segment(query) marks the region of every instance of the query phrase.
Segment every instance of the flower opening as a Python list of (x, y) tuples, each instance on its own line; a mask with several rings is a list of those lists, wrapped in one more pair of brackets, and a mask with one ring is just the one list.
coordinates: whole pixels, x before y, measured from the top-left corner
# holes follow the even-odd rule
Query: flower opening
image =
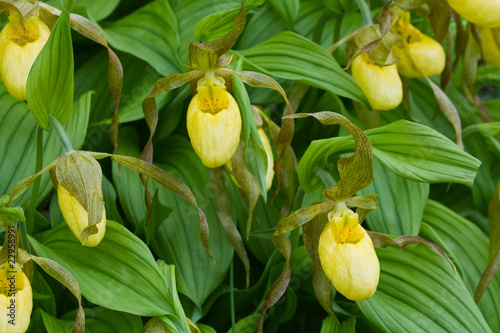
[(0, 332), (9, 333), (23, 333), (27, 331), (30, 321), (33, 304), (32, 289), (28, 278), (18, 266), (11, 268), (10, 264), (6, 263), (0, 266), (0, 304), (2, 315), (0, 319)]

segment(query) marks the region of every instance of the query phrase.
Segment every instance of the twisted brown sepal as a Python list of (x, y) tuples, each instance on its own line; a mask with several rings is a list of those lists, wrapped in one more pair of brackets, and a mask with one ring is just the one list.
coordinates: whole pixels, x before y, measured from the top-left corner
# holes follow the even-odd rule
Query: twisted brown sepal
[(246, 277), (246, 288), (249, 288), (250, 278), (250, 262), (241, 235), (236, 226), (232, 218), (231, 211), (231, 203), (226, 187), (222, 168), (216, 168), (214, 169), (210, 169), (210, 181), (211, 183), (214, 201), (218, 216), (226, 233), (226, 234), (234, 249), (244, 266)]
[(0, 11), (15, 11), (23, 17), (23, 21), (34, 15), (38, 12), (39, 8), (39, 1), (35, 0), (5, 0), (0, 2)]
[[(289, 215), (292, 210), (298, 186), (297, 171), (297, 164), (298, 166), (296, 156), (290, 144), (283, 154), (283, 161), (282, 188), (283, 204), (280, 215), (282, 217)], [(260, 111), (260, 116), (266, 121), (274, 143), (279, 139), (280, 127), (273, 122), (266, 114)]]
[(81, 304), (81, 292), (78, 283), (68, 270), (61, 265), (56, 262), (49, 259), (35, 256), (28, 254), (25, 250), (20, 250), (23, 256), (32, 260), (36, 263), (48, 274), (60, 282), (73, 293), (73, 295), (77, 298), (79, 306), (78, 312), (72, 329), (72, 333), (81, 333), (85, 332), (85, 316), (83, 308)]
[(109, 157), (113, 158), (117, 162), (126, 167), (134, 170), (158, 183), (167, 189), (181, 196), (194, 206), (197, 208), (200, 222), (201, 236), (202, 243), (204, 246), (207, 254), (213, 261), (213, 257), (208, 248), (209, 229), (205, 214), (198, 205), (195, 197), (188, 186), (175, 177), (165, 171), (150, 163), (143, 160), (132, 157), (105, 153), (91, 152), (88, 154), (97, 159)]
[(88, 226), (83, 229), (81, 235), (83, 240), (99, 231), (96, 225), (101, 222), (104, 209), (104, 202), (102, 188), (102, 171), (99, 164), (88, 152), (82, 151), (75, 152), (61, 155), (55, 168), (50, 170), (51, 178), (55, 188), (60, 184), (73, 196), (88, 213)]
[(246, 11), (243, 2), (242, 3), (241, 8), (235, 18), (235, 23), (231, 31), (220, 38), (210, 42), (191, 44), (189, 46), (189, 57), (190, 61), (185, 65), (188, 67), (204, 71), (214, 71), (219, 68), (229, 65), (235, 58), (231, 55), (225, 55), (233, 46), (243, 31), (246, 23)]
[(286, 234), (286, 232), (290, 231), (309, 222), (317, 216), (323, 213), (328, 213), (335, 207), (336, 203), (332, 201), (328, 201), (324, 203), (316, 203), (301, 209), (289, 216), (279, 220), (277, 227), (272, 239), (274, 244), (286, 259), (285, 269), (267, 292), (262, 312), (257, 323), (256, 332), (262, 332), (266, 311), (279, 300), (286, 290), (290, 279), (291, 269), (289, 262), (291, 254), (291, 244)]
[(498, 269), (500, 262), (500, 183), (499, 183), (491, 201), (489, 205), (489, 215), (490, 237), (490, 261), (487, 267), (483, 273), (476, 289), (474, 297), (475, 302), (478, 303), (492, 281)]
[(247, 219), (245, 235), (247, 240), (248, 240), (250, 234), (253, 214), (259, 195), (259, 185), (256, 178), (246, 167), (245, 148), (245, 143), (241, 140), (238, 147), (231, 159), (232, 171), (234, 177), (245, 195), (246, 202), (249, 210)]
[[(227, 69), (220, 69), (218, 72), (224, 75), (234, 74), (240, 78), (245, 83), (253, 87), (263, 87), (272, 89), (280, 93), (286, 102), (286, 116), (292, 115), (293, 111), (285, 92), (278, 82), (265, 74), (248, 71), (237, 72)], [(274, 165), (274, 170), (278, 181), (278, 185), (273, 196), (276, 196), (280, 189), (283, 179), (283, 162), (282, 160), (292, 140), (294, 131), (294, 125), (293, 120), (284, 117), (282, 125), (278, 137), (274, 140), (275, 144), (275, 150), (278, 154), (278, 157)]]
[(451, 19), (451, 8), (446, 0), (435, 0), (431, 1), (428, 1), (429, 9), (429, 20), (431, 27), (434, 32), (436, 36), (436, 40), (441, 43), (446, 37), (448, 33)]
[(373, 181), (372, 154), (372, 145), (370, 141), (363, 131), (349, 121), (348, 119), (341, 115), (330, 111), (321, 111), (323, 112), (295, 114), (287, 117), (292, 118), (303, 118), (312, 116), (319, 120), (324, 125), (338, 124), (346, 128), (353, 136), (355, 143), (355, 152), (353, 156), (340, 159), (337, 165), (340, 177), (340, 180), (333, 186), (323, 191), (323, 195), (331, 200), (339, 202), (347, 200), (360, 190), (368, 186)]
[(314, 290), (317, 298), (321, 305), (330, 316), (336, 318), (331, 306), (331, 291), (332, 285), (330, 281), (323, 271), (318, 251), (320, 236), (327, 223), (327, 213), (323, 213), (318, 215), (309, 222), (303, 226), (303, 234), (304, 244), (313, 263), (312, 281)]
[[(123, 69), (120, 61), (108, 44), (103, 34), (99, 28), (90, 21), (84, 17), (76, 14), (70, 14), (71, 27), (82, 35), (107, 48), (109, 57), (108, 72), (108, 81), (115, 109), (110, 129), (110, 138), (116, 153), (119, 153), (118, 142), (118, 127), (119, 123), (118, 114), (118, 109), (121, 97), (123, 82)], [(40, 2), (40, 14), (44, 16), (44, 20), (55, 20), (61, 13), (61, 11), (45, 3)]]
[(456, 272), (456, 267), (443, 250), (437, 245), (433, 243), (429, 242), (422, 238), (418, 236), (401, 236), (394, 239), (394, 240), (387, 236), (383, 234), (369, 231), (367, 231), (372, 240), (374, 246), (376, 247), (385, 248), (392, 245), (396, 245), (397, 247), (402, 248), (414, 244), (422, 244), (429, 247), (435, 251), (443, 256), (450, 264)]

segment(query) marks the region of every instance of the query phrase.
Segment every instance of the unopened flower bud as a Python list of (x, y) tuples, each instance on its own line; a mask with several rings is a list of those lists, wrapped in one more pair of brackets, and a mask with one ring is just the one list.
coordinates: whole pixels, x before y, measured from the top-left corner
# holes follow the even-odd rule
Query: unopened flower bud
[(216, 76), (212, 73), (207, 73), (206, 77), (198, 82), (197, 93), (192, 99), (188, 109), (187, 118), (187, 129), (193, 148), (201, 160), (204, 165), (210, 168), (215, 168), (226, 164), (231, 158), (235, 152), (239, 144), (242, 123), (239, 108), (232, 95), (227, 92), (222, 79)]
[(371, 239), (364, 228), (359, 225), (358, 220), (358, 214), (353, 212), (340, 202), (335, 210), (328, 214), (328, 222), (320, 237), (318, 250), (321, 263), (323, 270), (332, 283), (336, 290), (350, 300), (361, 301), (371, 297), (375, 292), (378, 284), (380, 273), (379, 262)]
[(29, 279), (19, 267), (12, 268), (8, 262), (0, 266), (0, 306), (1, 310), (0, 323), (0, 332), (5, 333), (22, 333), (26, 332), (29, 326), (33, 303), (32, 290)]
[(403, 95), (402, 82), (397, 70), (397, 65), (381, 66), (374, 63), (366, 52), (357, 56), (352, 63), (352, 74), (366, 96), (372, 108), (376, 110), (390, 110), (395, 108), (401, 103)]
[[(58, 201), (60, 209), (67, 224), (70, 229), (80, 242), (83, 243), (83, 239), (81, 234), (84, 228), (88, 227), (88, 213), (76, 199), (76, 198), (69, 193), (60, 183), (57, 190), (58, 194)], [(84, 245), (89, 247), (93, 247), (98, 245), (104, 237), (106, 228), (106, 219), (105, 210), (103, 207), (103, 213), (101, 221), (96, 225), (99, 233), (88, 236), (87, 240)]]
[(403, 76), (411, 78), (426, 76), (432, 76), (441, 74), (445, 66), (446, 58), (444, 50), (441, 44), (428, 36), (422, 33), (410, 23), (410, 13), (401, 11), (400, 18), (393, 27), (402, 38), (395, 43), (392, 49), (393, 54), (402, 60), (397, 64), (399, 73)]
[(7, 23), (0, 33), (0, 74), (5, 85), (10, 95), (19, 100), (26, 100), (26, 85), (29, 72), (38, 55), (42, 49), (49, 37), (50, 31), (46, 24), (38, 17), (32, 16), (25, 21), (16, 13), (9, 15), (9, 23)]

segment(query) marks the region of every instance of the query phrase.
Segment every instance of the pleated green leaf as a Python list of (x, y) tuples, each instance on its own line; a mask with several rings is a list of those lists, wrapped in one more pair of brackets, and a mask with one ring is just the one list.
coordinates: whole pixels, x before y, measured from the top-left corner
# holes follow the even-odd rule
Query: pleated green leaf
[(152, 316), (175, 313), (172, 295), (171, 281), (167, 281), (147, 246), (143, 242), (124, 227), (113, 221), (107, 220), (106, 236), (97, 247), (83, 247), (66, 225), (63, 224), (45, 233), (39, 235), (37, 239), (31, 238), (31, 244), (38, 255), (54, 260), (64, 266), (77, 280), (83, 295), (91, 302), (109, 309), (144, 316)]
[(377, 158), (373, 158), (373, 168), (375, 181), (368, 187), (360, 191), (359, 195), (368, 195), (375, 192), (378, 196), (377, 201), (379, 208), (372, 211), (366, 216), (366, 222), (369, 226), (371, 230), (383, 233), (398, 235), (418, 235), (424, 209), (429, 193), (429, 184), (425, 183), (420, 183), (409, 180), (397, 175), (385, 166), (377, 159)]
[[(84, 309), (86, 320), (85, 332), (92, 333), (108, 332), (109, 333), (141, 333), (143, 327), (141, 317), (121, 312), (114, 311), (100, 307), (96, 308), (88, 308)], [(43, 311), (41, 311), (43, 321), (48, 333), (65, 333), (70, 331), (73, 324), (72, 320), (59, 319)], [(68, 317), (75, 316), (75, 312), (70, 312), (64, 316), (64, 318)]]
[(383, 249), (377, 249), (381, 270), (379, 285), (374, 296), (364, 301), (357, 303), (362, 312), (371, 323), (379, 329), (385, 332), (437, 333), (462, 332), (492, 332), (460, 277), (444, 257), (427, 247), (417, 244), (401, 249), (390, 247)]
[(270, 0), (270, 2), (273, 7), (279, 14), (285, 23), (287, 29), (293, 31), (293, 27), (299, 13), (300, 5), (300, 0)]
[(32, 66), (27, 81), (27, 96), (28, 106), (35, 116), (41, 127), (46, 130), (50, 129), (48, 118), (51, 115), (58, 119), (60, 123), (64, 125), (69, 119), (71, 114), (73, 103), (74, 72), (73, 51), (70, 27), (69, 13), (64, 10), (57, 20), (51, 32), (48, 40)]
[[(16, 100), (9, 95), (4, 85), (0, 81), (0, 103), (2, 107), (0, 111), (0, 147), (0, 168), (2, 176), (0, 178), (0, 193), (7, 193), (18, 181), (35, 173), (35, 147), (37, 122), (25, 103)], [(73, 104), (73, 112), (67, 124), (63, 126), (75, 149), (79, 148), (83, 145), (87, 128), (92, 93), (88, 92)], [(64, 151), (55, 133), (51, 130), (48, 134), (44, 132), (44, 167), (49, 164)], [(42, 176), (39, 198), (39, 203), (46, 197), (52, 187), (48, 174)], [(22, 205), (27, 203), (27, 196), (23, 195), (13, 204)]]
[[(334, 94), (353, 99), (361, 103), (368, 105), (368, 103), (365, 96), (354, 79), (342, 69), (334, 58), (322, 47), (295, 33), (286, 31), (278, 34), (265, 42), (246, 50), (234, 52), (239, 56), (243, 57), (244, 60), (243, 69), (249, 69), (285, 79), (299, 81), (329, 91)], [(310, 73), (315, 73), (314, 77)]]
[(172, 73), (180, 72), (183, 68), (182, 64), (177, 55), (178, 51), (179, 41), (177, 26), (177, 20), (167, 0), (155, 0), (127, 16), (108, 25), (104, 25), (103, 32), (109, 44), (113, 47), (119, 50), (133, 55), (145, 61), (153, 67), (156, 71), (165, 76)]
[[(489, 254), (488, 239), (476, 225), (436, 201), (429, 200), (426, 205), (423, 217), (421, 231), (422, 236), (431, 241), (439, 245), (454, 261), (459, 271), (470, 294), (474, 295), (478, 283), (489, 262)], [(481, 299), (478, 305), (486, 320), (494, 332), (500, 331), (500, 319), (498, 315), (500, 312), (500, 275), (497, 274)]]
[[(481, 162), (477, 159), (462, 150), (454, 143), (438, 132), (426, 126), (404, 120), (399, 120), (388, 125), (366, 131), (366, 134), (372, 143), (374, 156), (396, 175), (417, 182), (440, 183), (458, 183), (468, 185), (472, 184)], [(315, 169), (320, 167), (330, 172), (336, 172), (335, 165), (339, 154), (351, 152), (354, 148), (354, 142), (351, 137), (335, 137), (335, 138), (313, 141), (300, 161), (298, 169), (299, 182), (303, 189), (308, 192), (321, 186), (321, 180), (313, 174)]]

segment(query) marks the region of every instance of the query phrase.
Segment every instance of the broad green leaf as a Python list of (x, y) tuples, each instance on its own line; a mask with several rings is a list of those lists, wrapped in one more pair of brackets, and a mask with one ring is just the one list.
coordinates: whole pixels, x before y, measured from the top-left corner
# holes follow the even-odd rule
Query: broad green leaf
[[(435, 201), (429, 200), (426, 205), (423, 217), (421, 231), (423, 237), (439, 245), (449, 255), (453, 258), (461, 274), (465, 284), (470, 294), (474, 295), (478, 283), (483, 273), (489, 262), (490, 255), (489, 254), (488, 239), (477, 226), (441, 204)], [(478, 304), (479, 308), (493, 331), (500, 331), (500, 318), (497, 316), (500, 311), (500, 275), (497, 274), (483, 296)]]
[[(244, 69), (255, 70), (270, 75), (286, 79), (299, 81), (328, 91), (341, 96), (355, 100), (363, 104), (368, 105), (366, 98), (359, 87), (355, 80), (341, 68), (333, 57), (324, 49), (320, 46), (297, 34), (292, 32), (282, 32), (270, 39), (258, 45), (246, 50), (240, 51), (232, 51), (237, 55), (243, 57), (244, 61)], [(310, 73), (316, 73), (312, 77)]]
[[(412, 181), (434, 183), (459, 183), (467, 185), (471, 185), (481, 162), (472, 156), (459, 149), (458, 146), (442, 135), (429, 127), (403, 120), (399, 120), (388, 125), (366, 131), (366, 134), (372, 143), (374, 155), (389, 169), (397, 175)], [(314, 174), (314, 170), (320, 167), (330, 172), (334, 171), (336, 155), (353, 151), (354, 143), (351, 137), (337, 137), (329, 139), (313, 141), (300, 161), (298, 171), (300, 184), (305, 191), (310, 191), (321, 186), (320, 180)]]
[(56, 117), (63, 126), (69, 119), (71, 114), (73, 103), (74, 72), (73, 51), (70, 29), (70, 21), (68, 11), (63, 11), (56, 22), (45, 45), (35, 61), (28, 76), (27, 83), (27, 97), (28, 105), (42, 128), (48, 131), (50, 127), (48, 119), (49, 115)]
[[(16, 100), (9, 95), (4, 85), (0, 82), (0, 103), (2, 107), (0, 111), (0, 146), (5, 148), (0, 149), (0, 169), (2, 173), (0, 180), (0, 193), (7, 193), (18, 181), (35, 173), (35, 147), (37, 122), (25, 103)], [(64, 128), (75, 149), (82, 146), (86, 134), (92, 93), (88, 92), (73, 104), (74, 111)], [(64, 151), (55, 133), (51, 130), (48, 134), (44, 132), (44, 166), (48, 165)], [(42, 201), (48, 194), (52, 187), (49, 175), (42, 175), (38, 202)], [(27, 204), (29, 197), (25, 194), (18, 199), (14, 204), (23, 206)]]
[(429, 193), (429, 184), (423, 183), (419, 183), (403, 178), (397, 175), (385, 166), (375, 157), (373, 163), (374, 176), (375, 180), (371, 185), (361, 191), (359, 195), (367, 195), (373, 193), (378, 194), (377, 201), (379, 208), (372, 211), (368, 214), (366, 220), (371, 230), (383, 233), (398, 235), (418, 235), (423, 212)]
[[(98, 307), (96, 308), (88, 308), (84, 309), (86, 320), (86, 328), (85, 332), (92, 333), (106, 332), (113, 333), (141, 333), (143, 328), (141, 318), (138, 316), (110, 310), (102, 307)], [(71, 330), (73, 323), (71, 320), (66, 320), (63, 318), (73, 318), (76, 313), (72, 312), (66, 314), (61, 320), (43, 311), (42, 312), (42, 318), (48, 333), (65, 333)]]
[(410, 332), (414, 333), (423, 332), (492, 332), (461, 279), (443, 257), (429, 248), (421, 245), (412, 245), (403, 249), (392, 247), (377, 250), (381, 271), (380, 280), (376, 293), (370, 299), (356, 303), (370, 323), (385, 332)]
[[(92, 18), (97, 21), (101, 21), (107, 17), (113, 12), (120, 2), (120, 0), (97, 1), (89, 0), (74, 0), (74, 12), (80, 13), (87, 11)], [(48, 0), (47, 3), (57, 8), (61, 9), (61, 5), (60, 1), (56, 0)]]
[(169, 74), (182, 71), (182, 64), (177, 55), (179, 44), (179, 40), (177, 22), (176, 18), (167, 0), (155, 0), (127, 16), (108, 25), (103, 25), (103, 32), (110, 45), (119, 50), (133, 55), (145, 61), (152, 66), (154, 70), (165, 76)]
[(352, 317), (346, 320), (340, 322), (333, 317), (330, 316), (323, 320), (321, 331), (320, 333), (355, 333), (356, 325), (356, 318)]
[(293, 30), (293, 27), (299, 13), (300, 5), (300, 0), (270, 0), (270, 2), (273, 7), (279, 14), (283, 19), (288, 30)]
[(143, 316), (151, 316), (175, 313), (170, 286), (171, 281), (167, 281), (155, 261), (150, 251), (143, 242), (118, 223), (108, 220), (106, 228), (106, 235), (97, 247), (83, 247), (66, 225), (63, 224), (45, 233), (38, 235), (37, 239), (31, 238), (31, 244), (36, 252), (40, 255), (51, 259), (61, 264), (76, 278), (84, 296), (91, 302), (112, 310), (120, 311)]

